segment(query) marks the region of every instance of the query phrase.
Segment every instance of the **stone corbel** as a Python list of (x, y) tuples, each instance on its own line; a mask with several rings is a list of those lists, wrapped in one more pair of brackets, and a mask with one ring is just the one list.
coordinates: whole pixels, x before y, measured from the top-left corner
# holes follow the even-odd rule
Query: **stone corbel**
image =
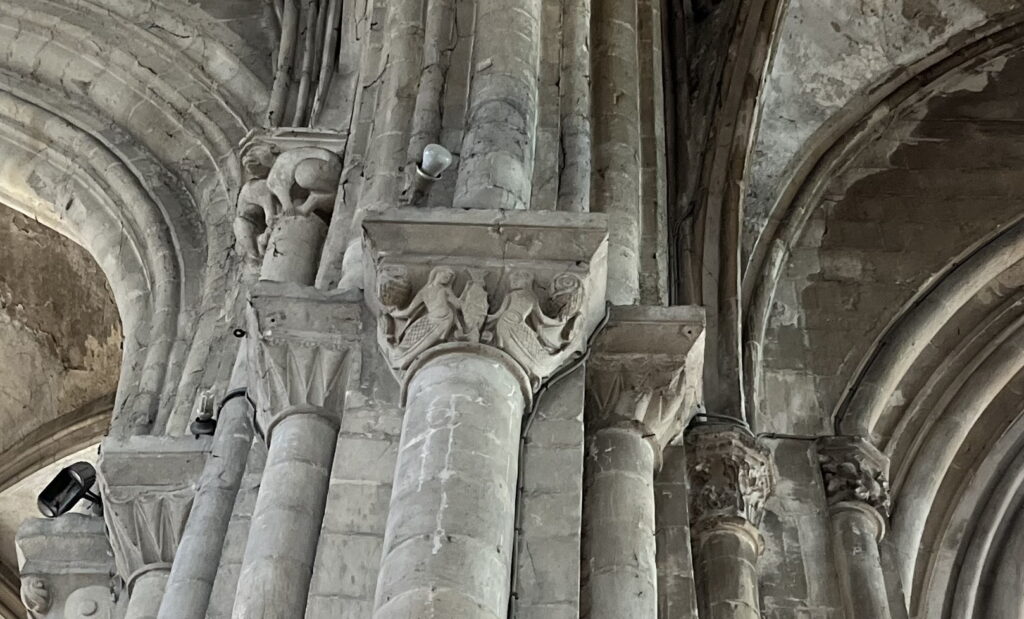
[(173, 559), (192, 504), (197, 479), (205, 462), (210, 439), (174, 438), (154, 436), (137, 436), (122, 440), (109, 439), (103, 443), (102, 454), (97, 468), (106, 519), (118, 572), (130, 585), (135, 578), (152, 569), (168, 569)]
[(56, 519), (34, 519), (26, 521), (18, 531), (16, 542), (21, 560), (21, 599), (31, 619), (69, 619), (84, 615), (72, 613), (87, 590), (95, 600), (99, 612), (101, 604), (113, 609), (116, 592), (120, 585), (113, 577), (115, 572), (114, 561), (103, 518), (73, 512)]
[[(690, 486), (690, 517), (693, 534), (696, 538), (706, 531), (736, 525), (754, 534), (762, 519), (766, 502), (774, 487), (774, 475), (769, 452), (747, 429), (738, 426), (715, 424), (702, 424), (690, 429), (686, 435), (688, 479)], [(756, 541), (759, 548), (762, 542), (758, 534)]]
[(257, 408), (257, 422), (269, 444), (275, 425), (290, 415), (298, 413), (320, 414), (338, 424), (351, 381), (359, 376), (360, 358), (361, 304), (349, 294), (321, 291), (310, 287), (284, 283), (260, 282), (251, 293), (248, 313), (250, 376), (251, 394)]
[(528, 396), (568, 361), (583, 353), (589, 335), (605, 315), (607, 232), (604, 216), (548, 212), (435, 209), (398, 209), (367, 214), (363, 222), (364, 278), (367, 301), (377, 320), (379, 346), (402, 384), (425, 360), (443, 351), (468, 350), (509, 363), (522, 378)]
[(819, 460), (825, 485), (826, 498), (831, 509), (863, 509), (877, 522), (879, 540), (884, 534), (890, 506), (890, 496), (888, 478), (889, 458), (864, 438), (853, 436), (836, 436), (819, 439), (818, 448)]
[(587, 415), (588, 431), (610, 426), (635, 427), (650, 442), (658, 459), (670, 440), (680, 434), (696, 402), (700, 401), (703, 368), (705, 319), (703, 309), (694, 307), (658, 307), (612, 306), (608, 324), (594, 345), (587, 367)]
[(239, 192), (234, 225), (237, 251), (252, 262), (258, 263), (264, 256), (270, 243), (273, 230), (279, 222), (293, 218), (318, 217), (326, 226), (332, 215), (342, 171), (342, 157), (347, 137), (336, 133), (298, 128), (280, 128), (247, 135), (240, 145), (240, 154), (246, 180)]

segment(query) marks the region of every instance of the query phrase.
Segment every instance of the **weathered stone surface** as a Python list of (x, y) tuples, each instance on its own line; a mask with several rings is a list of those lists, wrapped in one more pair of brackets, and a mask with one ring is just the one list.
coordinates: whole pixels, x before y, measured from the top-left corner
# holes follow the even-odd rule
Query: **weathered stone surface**
[[(81, 549), (69, 514), (26, 538), (25, 596), (13, 575), (14, 551), (0, 540), (0, 615), (141, 618), (156, 612), (165, 584), (195, 604), (165, 607), (162, 619), (445, 617), (667, 617), (978, 618), (1010, 614), (1018, 607), (1024, 374), (1024, 225), (1021, 221), (1022, 7), (1010, 0), (763, 0), (276, 0), (0, 2), (0, 201), (84, 247), (99, 267), (87, 270), (71, 246), (23, 221), (0, 236), (0, 343), (7, 354), (0, 381), (0, 535), (6, 535), (64, 456), (90, 445), (110, 427), (102, 465), (113, 557), (71, 589), (67, 564), (38, 562), (47, 538), (73, 558)], [(682, 333), (663, 318), (686, 310), (615, 307), (602, 339), (590, 341), (610, 302), (703, 306), (707, 333)], [(410, 185), (428, 143), (450, 150), (453, 165), (430, 184)], [(178, 440), (198, 412), (219, 415), (220, 440)], [(240, 396), (218, 411), (217, 399), (247, 373), (256, 415)], [(196, 534), (183, 559), (173, 550), (187, 512)], [(675, 441), (693, 410), (705, 410), (708, 424)], [(652, 330), (644, 335), (617, 320), (630, 312)]]

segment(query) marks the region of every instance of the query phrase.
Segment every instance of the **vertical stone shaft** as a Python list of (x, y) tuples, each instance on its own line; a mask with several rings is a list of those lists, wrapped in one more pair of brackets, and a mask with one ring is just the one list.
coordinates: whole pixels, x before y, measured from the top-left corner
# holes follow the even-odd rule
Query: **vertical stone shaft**
[(655, 501), (653, 483), (655, 456), (651, 442), (644, 438), (638, 428), (611, 427), (598, 430), (588, 439), (583, 518), (583, 549), (585, 580), (583, 588), (581, 616), (590, 619), (619, 619), (627, 617), (657, 617), (657, 607), (655, 548)]
[(608, 298), (615, 305), (631, 305), (637, 303), (639, 297), (640, 189), (640, 138), (639, 65), (637, 42), (637, 3), (633, 0), (593, 0), (593, 52), (594, 82), (600, 86), (593, 89), (593, 176), (591, 211), (609, 214)]
[(695, 555), (695, 569), (701, 619), (760, 619), (757, 561), (764, 544), (758, 528), (767, 498), (773, 489), (774, 482), (769, 453), (744, 426), (701, 424), (690, 430), (686, 437), (688, 475), (691, 488), (690, 500), (692, 536)]
[(559, 181), (558, 211), (588, 212), (590, 208), (592, 146), (591, 119), (591, 77), (590, 34), (591, 0), (562, 0), (562, 40), (559, 85), (560, 96), (561, 148), (564, 155)]
[(846, 615), (853, 618), (889, 619), (891, 614), (886, 595), (887, 588), (881, 566), (878, 543), (884, 531), (884, 523), (878, 513), (864, 503), (839, 503), (830, 509), (832, 544)]
[[(244, 472), (253, 437), (252, 411), (245, 397), (235, 397), (224, 404), (219, 414), (217, 428), (210, 454), (199, 480), (193, 505), (174, 560), (159, 613), (160, 619), (205, 619), (232, 512)], [(229, 383), (234, 388), (244, 385), (246, 376), (246, 354), (243, 346), (238, 355)]]
[(360, 199), (360, 210), (375, 210), (397, 206), (399, 194), (402, 188), (411, 128), (422, 68), (424, 36), (424, 0), (394, 0), (387, 3), (386, 32), (386, 60), (381, 91), (377, 101), (373, 134), (367, 148), (366, 179)]
[(663, 455), (663, 466), (655, 480), (656, 530), (658, 589), (658, 617), (676, 619), (697, 619), (697, 599), (694, 581), (691, 541), (689, 525), (688, 486), (686, 480), (686, 467), (685, 448), (681, 445), (669, 445)]
[(461, 161), (453, 206), (460, 208), (527, 209), (531, 198), (538, 101), (538, 79), (541, 41), (541, 0), (478, 0), (473, 73), (468, 113), (468, 122), (461, 152)]
[(303, 617), (325, 508), (339, 425), (332, 415), (304, 411), (284, 417), (273, 427), (267, 461), (253, 514), (240, 576), (233, 615), (234, 619)]
[(721, 523), (698, 534), (695, 541), (697, 558), (695, 566), (695, 575), (699, 584), (698, 595), (701, 600), (699, 616), (703, 619), (760, 619), (757, 562), (761, 549), (761, 537), (756, 527), (745, 521)]
[(407, 388), (407, 403), (378, 582), (374, 619), (406, 619), (410, 617), (449, 617), (463, 619), (502, 619), (507, 616), (512, 552), (519, 436), (525, 401), (520, 380), (507, 364), (485, 355), (449, 351), (429, 361), (412, 376)]
[(158, 568), (150, 569), (135, 576), (130, 587), (130, 597), (125, 613), (125, 619), (156, 619), (168, 578), (168, 565)]
[(285, 215), (279, 218), (271, 233), (261, 269), (260, 279), (268, 281), (293, 282), (305, 285), (312, 285), (315, 279), (318, 263), (318, 257), (326, 235), (327, 224), (316, 216)]
[(889, 619), (891, 615), (878, 544), (884, 536), (889, 503), (888, 474), (889, 458), (865, 439), (851, 436), (836, 436), (819, 440), (818, 453), (830, 512), (830, 528), (833, 553), (847, 617), (867, 617)]

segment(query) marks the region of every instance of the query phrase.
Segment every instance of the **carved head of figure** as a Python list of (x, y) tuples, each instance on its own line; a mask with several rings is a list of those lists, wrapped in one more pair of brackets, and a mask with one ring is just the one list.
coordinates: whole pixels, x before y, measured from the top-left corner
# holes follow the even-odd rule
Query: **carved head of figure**
[(455, 276), (454, 270), (450, 267), (440, 266), (433, 269), (430, 274), (429, 280), (431, 284), (435, 284), (443, 286), (450, 286), (454, 282)]
[(582, 279), (573, 273), (561, 273), (552, 280), (552, 291), (548, 309), (549, 313), (563, 320), (567, 320), (581, 311), (584, 300)]
[(511, 290), (533, 290), (534, 277), (531, 272), (524, 270), (516, 270), (511, 273), (509, 277), (509, 283)]
[(40, 616), (51, 608), (51, 596), (46, 583), (43, 579), (37, 576), (28, 576), (22, 580), (21, 597), (23, 603), (32, 616)]
[(254, 142), (243, 149), (241, 160), (243, 166), (250, 177), (257, 178), (266, 178), (274, 162), (275, 157), (273, 149), (269, 144), (258, 142)]
[(386, 308), (395, 308), (404, 307), (408, 302), (411, 295), (411, 286), (406, 268), (399, 266), (388, 266), (381, 269), (377, 279), (378, 298), (382, 306)]

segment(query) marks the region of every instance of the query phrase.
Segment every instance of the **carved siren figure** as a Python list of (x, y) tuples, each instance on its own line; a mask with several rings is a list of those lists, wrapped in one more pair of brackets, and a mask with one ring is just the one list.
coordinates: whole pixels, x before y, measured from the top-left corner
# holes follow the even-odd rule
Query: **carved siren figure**
[(242, 143), (242, 162), (250, 178), (239, 192), (236, 217), (234, 224), (237, 251), (253, 262), (258, 262), (265, 253), (271, 231), (280, 216), (319, 216), (326, 221), (330, 219), (342, 170), (342, 162), (338, 155), (326, 149), (315, 147), (300, 147), (280, 152), (269, 142), (254, 138), (250, 134)]
[[(457, 329), (461, 318), (459, 314), (460, 301), (452, 289), (455, 277), (455, 271), (448, 267), (436, 267), (430, 273), (427, 283), (403, 309), (396, 305), (405, 300), (397, 296), (397, 290), (410, 290), (405, 274), (397, 270), (389, 272), (389, 277), (382, 279), (381, 299), (392, 304), (380, 325), (382, 329), (382, 342), (394, 366), (406, 369), (420, 353), (431, 347), (449, 340)], [(383, 286), (386, 281), (390, 287), (385, 290)]]
[[(551, 318), (545, 313), (534, 289), (534, 275), (528, 271), (518, 270), (509, 275), (510, 289), (498, 311), (488, 317), (487, 326), (493, 325), (494, 344), (506, 352), (526, 368), (545, 366), (544, 359), (562, 352), (574, 338), (582, 295), (576, 296), (564, 289), (562, 298), (570, 302), (568, 306), (558, 309), (568, 315), (567, 319)], [(582, 286), (575, 277), (577, 288)], [(563, 282), (562, 287), (572, 287)], [(534, 388), (540, 387), (534, 383)]]
[(523, 270), (513, 271), (509, 276), (509, 289), (497, 311), (490, 315), (484, 271), (467, 269), (468, 279), (460, 296), (454, 292), (456, 272), (452, 267), (440, 266), (431, 270), (426, 284), (408, 301), (412, 288), (406, 268), (392, 266), (383, 268), (378, 278), (378, 298), (384, 311), (379, 326), (379, 340), (393, 367), (399, 370), (407, 370), (419, 353), (444, 342), (488, 343), (506, 352), (535, 378), (546, 376), (548, 367), (562, 362), (556, 357), (567, 350), (576, 339), (584, 296), (581, 278), (571, 273), (560, 274), (552, 282), (552, 292), (546, 313), (536, 292), (533, 273)]

